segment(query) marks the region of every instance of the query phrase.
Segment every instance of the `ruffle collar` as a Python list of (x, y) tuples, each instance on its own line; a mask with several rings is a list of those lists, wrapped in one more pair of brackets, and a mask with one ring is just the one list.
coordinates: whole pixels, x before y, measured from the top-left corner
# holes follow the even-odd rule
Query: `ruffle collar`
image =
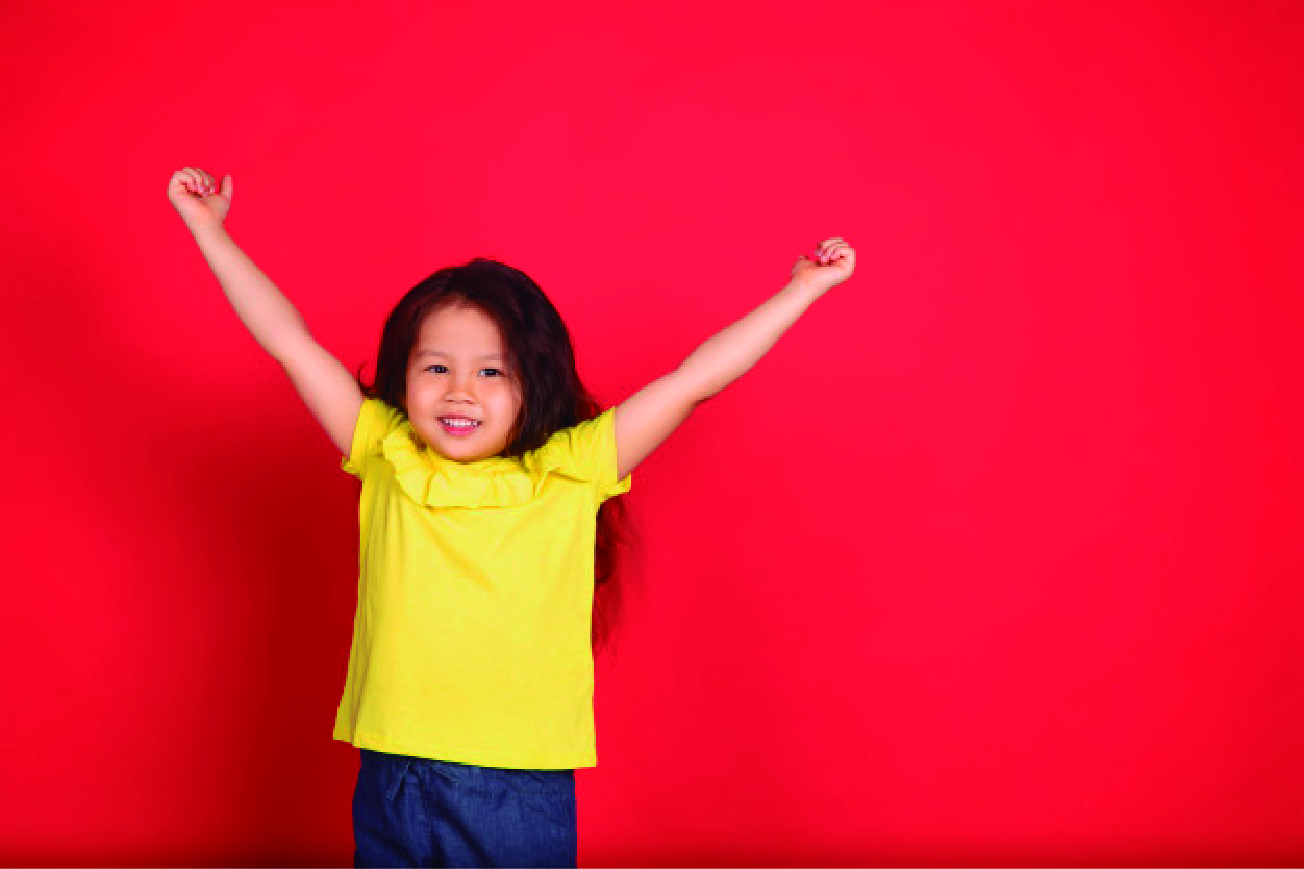
[(538, 496), (549, 473), (556, 473), (575, 479), (583, 479), (568, 467), (551, 441), (519, 458), (491, 457), (471, 462), (458, 462), (444, 457), (424, 443), (406, 419), (381, 440), (381, 453), (394, 467), (396, 481), (405, 494), (418, 504), (434, 507), (517, 506), (530, 502)]

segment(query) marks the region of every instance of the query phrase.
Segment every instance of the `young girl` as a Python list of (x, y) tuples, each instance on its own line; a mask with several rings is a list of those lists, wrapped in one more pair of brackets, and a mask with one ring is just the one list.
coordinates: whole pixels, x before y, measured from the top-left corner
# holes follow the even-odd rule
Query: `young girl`
[(818, 297), (853, 274), (855, 252), (842, 238), (830, 238), (795, 262), (788, 284), (760, 307), (706, 341), (675, 369), (602, 413), (578, 378), (569, 331), (537, 283), (515, 268), (485, 258), (439, 270), (404, 295), (383, 324), (374, 384), (364, 385), (315, 341), (298, 312), (225, 233), (234, 182), (189, 166), (172, 174), (168, 194), (239, 316), (260, 346), (279, 362), (342, 456), (342, 468), (361, 480), (358, 598), (347, 677), (332, 736), (360, 748), (360, 766), (353, 799), (355, 866), (576, 866), (575, 768), (596, 766), (593, 708), (592, 612), (596, 558), (609, 538), (607, 500), (630, 490), (632, 471), (704, 402), (751, 368)]

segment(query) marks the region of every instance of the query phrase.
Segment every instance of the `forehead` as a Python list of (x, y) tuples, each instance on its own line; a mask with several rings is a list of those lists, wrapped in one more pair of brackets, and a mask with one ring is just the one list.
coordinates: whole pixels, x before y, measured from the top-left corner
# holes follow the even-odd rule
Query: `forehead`
[(496, 323), (480, 309), (467, 306), (450, 306), (428, 314), (423, 321), (419, 330), (414, 353), (437, 352), (453, 355), (501, 354), (504, 350), (502, 337)]

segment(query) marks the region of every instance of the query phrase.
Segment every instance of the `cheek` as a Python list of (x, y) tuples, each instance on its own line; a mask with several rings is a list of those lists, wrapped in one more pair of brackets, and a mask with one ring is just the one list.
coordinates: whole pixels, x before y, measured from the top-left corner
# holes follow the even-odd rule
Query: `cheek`
[(505, 390), (498, 405), (500, 414), (510, 428), (518, 425), (523, 405), (518, 392), (509, 390)]
[(406, 394), (410, 401), (418, 404), (436, 401), (441, 397), (438, 388), (438, 384), (434, 378), (424, 377), (417, 377), (409, 380), (406, 389)]
[(505, 383), (501, 385), (495, 394), (495, 403), (501, 408), (505, 408), (514, 409), (519, 407), (521, 403), (521, 394), (519, 386)]
[(497, 398), (499, 399), (494, 402), (496, 412), (510, 424), (517, 418), (520, 408), (520, 404), (511, 394), (505, 394)]

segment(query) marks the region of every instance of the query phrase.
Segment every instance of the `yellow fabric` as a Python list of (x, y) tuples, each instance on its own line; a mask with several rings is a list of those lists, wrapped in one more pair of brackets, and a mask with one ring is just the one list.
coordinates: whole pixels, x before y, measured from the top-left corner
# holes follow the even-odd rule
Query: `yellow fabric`
[(534, 769), (568, 769), (597, 766), (593, 712), (593, 664), (590, 639), (597, 509), (605, 499), (629, 491), (632, 475), (617, 481), (613, 409), (555, 434), (544, 445), (520, 459), (494, 457), (464, 464), (447, 459), (425, 445), (401, 411), (370, 397), (362, 405), (349, 453), (340, 467), (361, 480), (358, 599), (346, 682), (332, 737), (362, 748), (485, 766)]

